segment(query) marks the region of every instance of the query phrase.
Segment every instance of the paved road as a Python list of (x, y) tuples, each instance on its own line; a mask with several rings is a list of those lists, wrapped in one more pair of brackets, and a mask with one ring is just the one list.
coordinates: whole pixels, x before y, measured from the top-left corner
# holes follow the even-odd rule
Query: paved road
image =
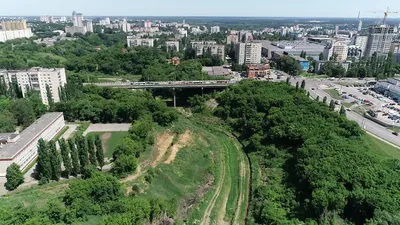
[(128, 131), (131, 125), (130, 123), (122, 123), (118, 124), (116, 123), (102, 124), (98, 123), (100, 124), (91, 124), (83, 134), (84, 137), (87, 133), (94, 132), (106, 132), (123, 131)]
[[(352, 111), (346, 111), (346, 115), (348, 119), (357, 122), (363, 129), (372, 134), (380, 138), (396, 145), (400, 147), (400, 137), (393, 135), (392, 132), (385, 127), (378, 124)], [(300, 85), (303, 79), (306, 81), (306, 89), (314, 99), (318, 96), (320, 96), (320, 101), (322, 101), (323, 97), (327, 96), (327, 101), (328, 105), (331, 100), (332, 100), (331, 96), (322, 90), (318, 90), (318, 87), (323, 83), (331, 83), (331, 81), (326, 81), (322, 82), (318, 80), (313, 79), (295, 78), (291, 78), (290, 83), (295, 86), (298, 81)], [(286, 80), (286, 77), (285, 77), (280, 80)], [(311, 89), (314, 88), (314, 90)]]

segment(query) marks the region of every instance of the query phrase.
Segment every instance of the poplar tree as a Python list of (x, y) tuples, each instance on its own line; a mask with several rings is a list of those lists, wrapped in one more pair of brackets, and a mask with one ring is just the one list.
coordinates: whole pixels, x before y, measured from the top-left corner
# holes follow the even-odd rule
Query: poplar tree
[(79, 159), (79, 155), (76, 147), (75, 142), (73, 139), (69, 139), (68, 142), (70, 150), (71, 160), (72, 164), (71, 173), (72, 175), (76, 176), (78, 175), (80, 170)]
[(70, 149), (64, 138), (62, 138), (58, 140), (60, 148), (62, 159), (62, 160), (64, 168), (64, 176), (66, 176), (68, 178), (72, 171), (72, 168), (70, 154)]
[(89, 160), (90, 164), (96, 166), (97, 164), (95, 152), (95, 148), (93, 138), (89, 136), (87, 136), (86, 141), (87, 141), (87, 145), (89, 156)]
[(61, 173), (61, 164), (60, 155), (56, 147), (55, 141), (51, 140), (48, 144), (49, 148), (49, 152), (51, 168), (51, 179), (57, 181), (60, 179)]
[(48, 183), (51, 177), (51, 166), (49, 153), (47, 143), (42, 139), (41, 138), (38, 142), (38, 155), (37, 170), (39, 182), (39, 184), (44, 184)]
[(101, 168), (101, 170), (104, 165), (104, 154), (102, 146), (102, 143), (99, 135), (96, 135), (95, 138), (96, 153), (96, 157), (98, 165)]
[(82, 136), (78, 136), (76, 139), (76, 144), (78, 151), (79, 154), (79, 158), (80, 168), (82, 172), (84, 168), (87, 164), (88, 166), (88, 152), (86, 142), (84, 137)]

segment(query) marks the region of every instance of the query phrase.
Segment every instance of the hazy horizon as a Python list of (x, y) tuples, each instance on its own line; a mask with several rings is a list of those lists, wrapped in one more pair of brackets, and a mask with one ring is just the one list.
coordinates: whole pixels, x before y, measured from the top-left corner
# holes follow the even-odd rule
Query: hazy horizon
[[(72, 11), (82, 12), (84, 16), (105, 16), (156, 17), (246, 17), (311, 18), (356, 18), (360, 10), (362, 18), (383, 18), (383, 11), (389, 6), (392, 11), (400, 11), (400, 1), (396, 0), (380, 0), (378, 9), (374, 0), (339, 0), (327, 2), (326, 4), (317, 4), (325, 2), (317, 2), (313, 0), (305, 0), (301, 1), (289, 0), (284, 4), (278, 3), (271, 3), (260, 0), (252, 0), (244, 2), (235, 2), (227, 0), (214, 1), (210, 0), (197, 1), (171, 0), (167, 1), (159, 0), (155, 0), (151, 2), (146, 2), (135, 0), (115, 0), (111, 2), (103, 0), (73, 0), (56, 2), (53, 0), (27, 0), (13, 1), (9, 0), (2, 3), (0, 10), (0, 16), (39, 16), (43, 15), (60, 16), (71, 16)], [(388, 18), (399, 18), (400, 14), (390, 14)], [(372, 11), (380, 11), (373, 15)]]

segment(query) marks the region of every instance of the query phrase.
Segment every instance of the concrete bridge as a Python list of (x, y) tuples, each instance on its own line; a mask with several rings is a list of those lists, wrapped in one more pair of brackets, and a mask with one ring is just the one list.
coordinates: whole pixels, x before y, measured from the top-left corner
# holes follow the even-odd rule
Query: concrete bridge
[[(193, 88), (202, 88), (200, 89), (209, 88), (225, 88), (239, 81), (235, 80), (205, 80), (203, 81), (159, 81), (137, 82), (115, 82), (93, 83), (85, 83), (82, 85), (92, 85), (104, 87), (120, 88), (131, 89), (169, 89), (176, 90), (174, 89)], [(174, 107), (176, 107), (176, 94), (174, 90)]]
[(115, 82), (93, 83), (85, 83), (82, 85), (92, 85), (104, 87), (122, 88), (131, 89), (163, 89), (186, 88), (224, 88), (232, 84), (236, 83), (236, 80), (205, 80), (203, 81), (159, 81), (137, 82)]

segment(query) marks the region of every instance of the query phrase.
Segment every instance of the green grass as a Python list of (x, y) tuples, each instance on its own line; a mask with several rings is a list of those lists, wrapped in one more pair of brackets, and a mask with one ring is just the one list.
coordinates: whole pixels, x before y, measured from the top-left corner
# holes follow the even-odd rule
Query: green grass
[(45, 185), (39, 186), (35, 186), (28, 189), (18, 190), (14, 191), (10, 193), (0, 197), (1, 207), (12, 208), (19, 205), (32, 206), (36, 208), (41, 208), (49, 201), (53, 199), (60, 199), (63, 195), (67, 187), (67, 184), (72, 180), (62, 180), (64, 181), (55, 182)]
[(124, 81), (128, 81), (135, 82), (139, 81), (142, 77), (142, 75), (131, 75), (127, 74), (129, 75), (114, 76), (108, 75), (102, 75), (98, 76), (98, 78), (96, 82), (107, 82)]
[(368, 144), (373, 150), (372, 154), (379, 157), (386, 159), (390, 159), (394, 158), (396, 159), (400, 159), (400, 149), (393, 146), (370, 135), (364, 135), (363, 138), (364, 142)]
[(343, 100), (342, 105), (348, 108), (351, 108), (349, 107), (353, 106), (353, 104), (348, 102), (344, 102)]
[(28, 166), (29, 167), (27, 167), (21, 172), (24, 174), (26, 174), (37, 162), (37, 158), (31, 162)]
[(70, 127), (66, 126), (52, 139), (55, 141), (57, 141), (69, 128)]
[(332, 98), (337, 100), (341, 100), (341, 98), (337, 90), (333, 89), (324, 89), (326, 90), (322, 90), (329, 94)]
[(111, 137), (108, 139), (106, 144), (107, 148), (108, 149), (105, 149), (106, 152), (104, 157), (111, 158), (114, 152), (116, 147), (124, 137), (128, 135), (128, 132), (126, 131), (122, 131), (120, 132), (92, 132), (87, 134), (87, 137), (93, 137), (96, 135), (102, 135), (105, 133), (111, 133)]
[(56, 55), (52, 53), (41, 52), (37, 52), (39, 53), (36, 53), (36, 56), (44, 58), (47, 57), (49, 57), (53, 59), (57, 59), (60, 60), (61, 63), (63, 63), (67, 61), (66, 58), (65, 58), (61, 56)]
[(83, 121), (85, 122), (77, 122), (80, 124), (77, 128), (75, 134), (74, 132), (73, 136), (78, 136), (83, 135), (84, 131), (89, 127), (91, 123), (87, 121)]

